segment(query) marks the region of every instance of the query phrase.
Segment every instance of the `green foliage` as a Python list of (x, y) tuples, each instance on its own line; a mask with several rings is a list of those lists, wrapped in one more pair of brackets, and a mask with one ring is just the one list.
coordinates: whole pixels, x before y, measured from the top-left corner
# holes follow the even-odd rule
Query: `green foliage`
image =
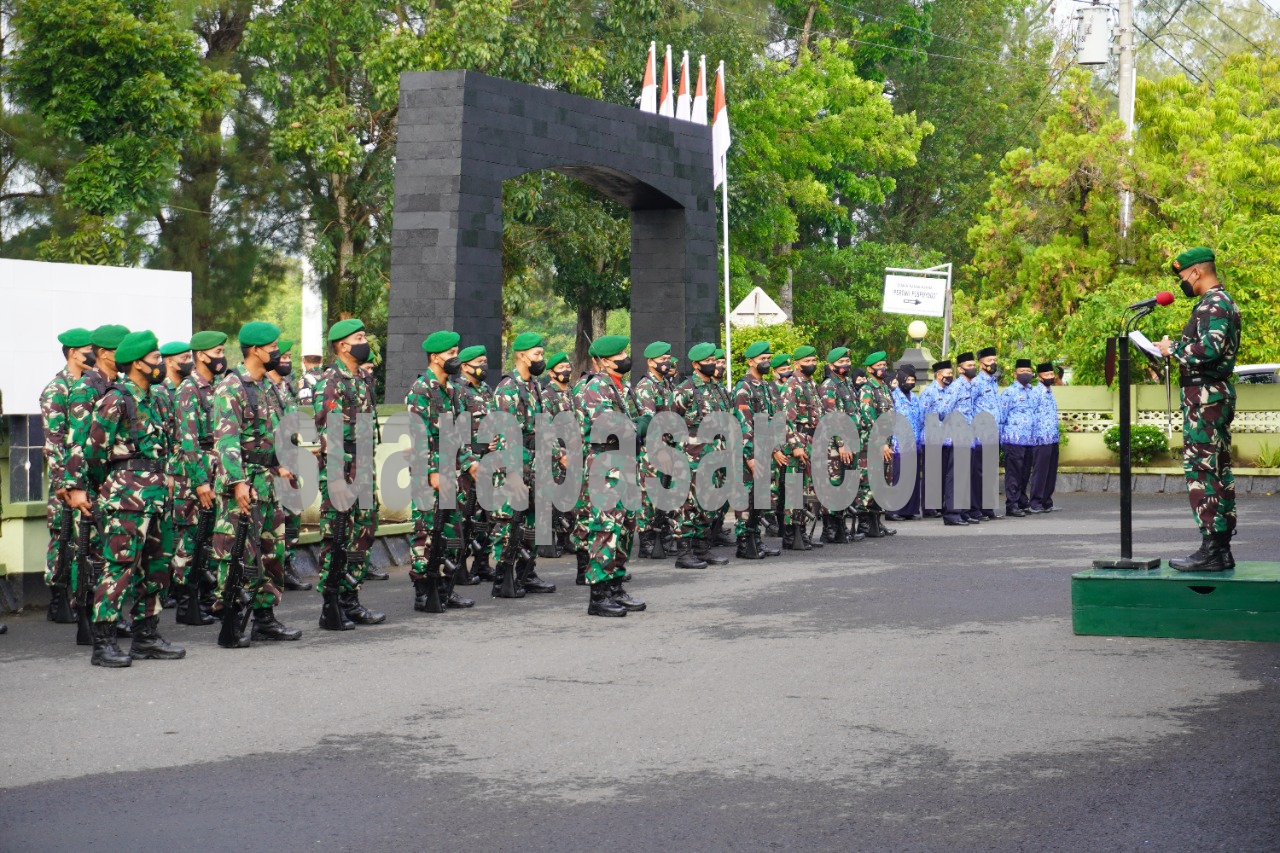
[(1280, 468), (1280, 446), (1274, 446), (1269, 442), (1263, 442), (1260, 447), (1255, 462), (1256, 467), (1263, 468)]
[[(1133, 465), (1137, 467), (1146, 466), (1157, 457), (1168, 453), (1169, 447), (1165, 432), (1158, 427), (1150, 425), (1134, 425), (1131, 429), (1130, 453)], [(1120, 453), (1120, 424), (1115, 424), (1104, 433), (1104, 442), (1107, 448), (1118, 457)]]
[[(731, 337), (730, 363), (735, 381), (745, 371), (744, 360), (745, 351), (754, 341), (764, 340), (770, 343), (772, 353), (791, 353), (803, 345), (814, 345), (816, 331), (813, 327), (800, 323), (787, 323), (740, 327), (733, 327)], [(684, 367), (688, 366), (687, 352), (674, 353)], [(717, 344), (723, 347), (723, 327)], [(819, 357), (826, 353), (820, 352)]]

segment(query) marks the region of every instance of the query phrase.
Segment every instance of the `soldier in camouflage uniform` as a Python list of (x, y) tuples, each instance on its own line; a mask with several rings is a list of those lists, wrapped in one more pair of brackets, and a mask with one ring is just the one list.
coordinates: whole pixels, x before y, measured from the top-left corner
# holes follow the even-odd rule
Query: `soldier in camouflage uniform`
[(225, 606), (236, 527), (245, 519), (249, 520), (242, 558), (243, 571), (242, 588), (252, 612), (253, 622), (250, 637), (238, 636), (225, 640), (220, 634), (218, 643), (225, 648), (247, 648), (252, 640), (289, 641), (300, 639), (301, 631), (284, 626), (274, 615), (274, 606), (280, 602), (284, 571), (278, 556), (284, 523), (277, 524), (276, 477), (291, 479), (292, 473), (279, 464), (274, 448), (274, 428), (279, 420), (272, 408), (272, 391), (266, 374), (280, 365), (279, 328), (271, 323), (251, 322), (242, 326), (238, 336), (244, 362), (221, 377), (214, 390), (214, 446), (218, 460), (217, 489), (220, 507), (213, 537), (213, 556), (221, 599)]
[[(745, 559), (761, 559), (766, 556), (778, 556), (782, 551), (767, 547), (763, 541), (761, 519), (770, 512), (777, 499), (777, 473), (785, 466), (791, 443), (784, 428), (780, 442), (771, 448), (771, 455), (777, 470), (770, 464), (767, 472), (759, 469), (755, 461), (745, 454), (745, 480), (752, 503), (748, 509), (736, 513), (735, 536), (737, 547), (736, 556)], [(768, 341), (757, 341), (749, 345), (745, 351), (747, 370), (734, 389), (733, 403), (744, 428), (744, 443), (755, 449), (757, 440), (755, 421), (758, 415), (773, 419), (779, 412), (769, 375), (772, 358)], [(755, 507), (754, 488), (755, 476), (769, 476), (770, 503), (768, 507)]]
[[(725, 378), (727, 374), (727, 357), (724, 348), (716, 348), (714, 352), (715, 360), (715, 369), (714, 382), (709, 389), (720, 398), (720, 404), (725, 410), (737, 412), (732, 393), (725, 385)], [(725, 520), (728, 513), (728, 506), (712, 516), (707, 538), (710, 545), (716, 547), (737, 545), (736, 539), (725, 530)]]
[[(646, 373), (635, 385), (634, 394), (642, 415), (651, 417), (660, 412), (670, 411), (674, 395), (668, 379), (675, 372), (671, 362), (669, 342), (655, 341), (642, 351), (646, 361)], [(638, 558), (663, 559), (666, 555), (662, 544), (663, 534), (668, 525), (666, 514), (655, 509), (648, 494), (650, 486), (657, 488), (657, 483), (662, 479), (655, 464), (650, 458), (651, 453), (659, 452), (657, 448), (642, 455), (640, 472), (644, 486), (644, 506), (639, 523), (639, 543)], [(666, 445), (676, 454), (684, 451), (673, 440)]]
[[(685, 449), (691, 472), (696, 475), (699, 460), (708, 453), (724, 446), (724, 439), (718, 436), (709, 444), (699, 440), (698, 431), (705, 418), (715, 411), (734, 412), (731, 400), (714, 390), (716, 363), (714, 345), (705, 342), (694, 345), (687, 354), (694, 372), (677, 389), (673, 398), (672, 411), (684, 418), (690, 437)], [(695, 484), (691, 484), (690, 493), (676, 516), (675, 533), (677, 541), (676, 568), (701, 569), (711, 565), (725, 565), (729, 560), (711, 553), (708, 535), (716, 515), (722, 507), (706, 508), (701, 504)]]
[[(473, 436), (489, 412), (494, 408), (493, 392), (485, 381), (488, 374), (487, 352), (485, 347), (477, 345), (466, 348), (459, 352), (459, 360), (466, 356), (457, 379), (450, 380), (453, 410), (455, 414), (468, 413), (471, 417)], [(469, 585), (497, 579), (490, 564), (491, 540), (489, 534), (489, 514), (475, 502), (470, 534), (475, 538), (477, 547), (472, 550)], [(470, 446), (471, 455), (478, 461), (489, 451), (489, 445), (472, 442)], [(468, 488), (474, 492), (476, 483), (470, 474), (465, 474)]]
[[(813, 377), (817, 369), (816, 350), (811, 346), (805, 345), (798, 348), (792, 356), (796, 370), (787, 384), (784, 395), (789, 432), (795, 443), (787, 470), (803, 474), (803, 504), (811, 507), (817, 505), (812, 476), (813, 456), (812, 439), (823, 409), (820, 393)], [(822, 542), (811, 540), (807, 524), (809, 510), (804, 507), (784, 511), (783, 549), (808, 550), (822, 547)]]
[(226, 373), (227, 363), (225, 352), (226, 333), (207, 330), (196, 333), (190, 341), (193, 358), (193, 370), (178, 386), (176, 394), (176, 416), (180, 439), (181, 468), (185, 482), (177, 515), (178, 523), (173, 565), (177, 604), (176, 621), (182, 625), (207, 625), (217, 621), (211, 612), (216, 591), (216, 580), (210, 574), (198, 579), (191, 576), (191, 566), (196, 554), (196, 533), (200, 509), (217, 511), (216, 479), (218, 472), (214, 444), (213, 403), (214, 384)]
[[(552, 418), (564, 411), (574, 412), (572, 388), (570, 382), (572, 373), (566, 352), (558, 352), (547, 358), (547, 382), (543, 389), (544, 409)], [(567, 550), (574, 550), (578, 558), (581, 572), (585, 572), (585, 550), (573, 548), (569, 541), (569, 532), (576, 524), (576, 513), (574, 509), (567, 512), (553, 509), (553, 546), (539, 546), (540, 557), (560, 557)], [(564, 469), (557, 459), (554, 465), (554, 475), (558, 481), (564, 476)]]
[[(588, 614), (609, 617), (625, 616), (630, 612), (646, 610), (646, 604), (630, 595), (622, 585), (627, 573), (625, 567), (636, 525), (636, 513), (625, 508), (621, 499), (611, 506), (599, 505), (594, 500), (589, 503), (587, 584), (590, 588)], [(618, 443), (592, 444), (592, 427), (596, 419), (610, 411), (635, 422), (638, 451), (652, 416), (642, 413), (633, 393), (622, 378), (631, 370), (631, 360), (628, 355), (629, 337), (605, 334), (591, 344), (590, 353), (601, 370), (586, 377), (581, 392), (581, 406), (578, 410), (585, 448), (589, 446), (588, 465), (595, 454), (618, 448)], [(606, 475), (606, 482), (615, 488), (620, 485), (622, 471), (613, 467)]]
[[(432, 490), (438, 495), (441, 475), (455, 477), (458, 466), (474, 479), (479, 463), (469, 445), (464, 445), (455, 460), (442, 459), (440, 453), (440, 424), (442, 419), (452, 419), (459, 411), (460, 398), (449, 385), (457, 380), (461, 366), (458, 345), (460, 337), (456, 332), (442, 330), (433, 333), (421, 344), (428, 357), (428, 369), (411, 386), (405, 400), (410, 415), (421, 419), (429, 439), (428, 478)], [(414, 531), (411, 544), (412, 564), (409, 575), (415, 591), (414, 610), (421, 612), (442, 612), (434, 608), (464, 608), (474, 606), (474, 599), (460, 597), (453, 589), (454, 577), (446, 568), (443, 558), (434, 568), (429, 566), (429, 559), (436, 534), (437, 513), (444, 513), (438, 534), (443, 540), (458, 539), (460, 520), (458, 511), (441, 509), (434, 498), (428, 506), (420, 506), (415, 502), (412, 513)], [(464, 493), (459, 487), (457, 500), (462, 501)]]
[[(296, 552), (300, 538), (301, 515), (285, 507), (282, 501), (277, 500), (274, 524), (278, 532), (277, 559), (281, 562), (283, 590), (292, 591), (310, 591), (313, 587), (312, 583), (302, 581), (296, 573)], [(266, 374), (269, 381), (273, 433), (282, 418), (289, 413), (299, 411), (300, 404), (297, 391), (291, 379), (292, 371), (292, 349), (295, 341), (282, 338), (279, 342), (280, 358), (277, 367)], [(299, 486), (296, 475), (290, 478), (291, 485), (295, 488)]]
[(185, 477), (180, 446), (181, 432), (176, 401), (176, 389), (193, 368), (189, 341), (175, 341), (161, 344), (160, 353), (164, 363), (165, 379), (150, 390), (162, 415), (169, 438), (170, 456), (168, 462), (170, 493), (164, 512), (162, 535), (166, 559), (171, 563), (171, 580), (164, 604), (164, 608), (173, 608), (177, 602), (174, 596), (177, 588), (182, 582), (182, 573), (174, 567), (175, 543), (181, 534), (180, 529), (183, 520), (180, 509), (190, 489)]
[[(523, 478), (527, 487), (532, 488), (534, 479), (534, 433), (537, 415), (544, 410), (541, 385), (537, 379), (545, 370), (544, 348), (541, 336), (533, 333), (523, 333), (516, 336), (512, 346), (516, 368), (500, 381), (494, 391), (495, 409), (510, 413), (520, 425), (523, 436)], [(536, 574), (536, 554), (525, 546), (525, 531), (533, 528), (527, 523), (533, 511), (533, 500), (527, 510), (516, 511), (506, 502), (492, 513), (493, 523), (491, 556), (497, 575), (492, 592), (494, 597), (523, 597), (524, 593), (554, 593), (556, 586), (543, 580)], [(515, 572), (514, 593), (504, 592), (505, 580), (511, 572)], [(505, 475), (500, 472), (495, 478), (495, 486), (501, 486)]]
[(303, 355), (304, 372), (298, 379), (298, 398), (300, 407), (304, 410), (310, 410), (313, 406), (316, 386), (324, 372), (323, 357), (319, 355)]
[(1184, 468), (1192, 511), (1202, 536), (1201, 548), (1184, 559), (1170, 560), (1170, 566), (1179, 571), (1230, 571), (1236, 565), (1229, 545), (1236, 527), (1235, 487), (1230, 455), (1231, 449), (1230, 426), (1234, 418), (1236, 393), (1231, 381), (1242, 334), (1240, 309), (1218, 280), (1214, 252), (1199, 246), (1181, 253), (1171, 264), (1185, 296), (1198, 300), (1178, 342), (1166, 337), (1159, 344), (1162, 354), (1177, 361), (1180, 371), (1180, 394), (1183, 411)]
[[(376, 509), (356, 501), (346, 510), (347, 530), (345, 541), (334, 541), (334, 526), (341, 513), (331, 499), (331, 489), (353, 493), (357, 450), (357, 417), (362, 414), (376, 416), (376, 408), (367, 383), (360, 377), (359, 367), (370, 360), (371, 350), (362, 321), (352, 318), (335, 322), (326, 335), (335, 357), (317, 384), (313, 399), (313, 411), (320, 444), (319, 476), (322, 528), (321, 570), (318, 582), (323, 598), (319, 627), (328, 630), (350, 630), (355, 624), (370, 625), (384, 623), (385, 614), (367, 609), (359, 600), (359, 590), (365, 578), (368, 555), (376, 533)], [(342, 455), (343, 484), (330, 484), (326, 471), (328, 454)], [(345, 549), (346, 567), (342, 574), (329, 575), (336, 548)], [(340, 429), (335, 433), (329, 433), (330, 419)], [(376, 491), (376, 471), (372, 488)]]
[[(848, 347), (835, 347), (826, 356), (829, 372), (819, 389), (822, 398), (824, 413), (839, 412), (846, 415), (856, 426), (861, 415), (861, 405), (854, 390), (850, 376), (852, 368)], [(858, 457), (838, 437), (833, 439), (827, 454), (828, 481), (832, 485), (839, 485), (845, 477), (861, 476), (857, 463)], [(842, 544), (863, 539), (863, 533), (855, 528), (851, 537), (845, 522), (848, 512), (847, 508), (833, 513), (830, 508), (824, 508), (822, 542), (830, 544)]]
[(859, 464), (862, 471), (857, 498), (854, 505), (859, 518), (859, 531), (872, 539), (895, 535), (897, 531), (886, 527), (883, 521), (883, 511), (871, 493), (869, 478), (869, 465), (875, 464), (884, 466), (886, 478), (892, 477), (893, 441), (876, 448), (870, 447), (871, 432), (878, 418), (894, 410), (892, 393), (887, 380), (887, 354), (881, 350), (867, 356), (863, 364), (867, 371), (867, 380), (860, 391), (860, 416), (857, 422), (861, 444)]
[[(126, 334), (114, 352), (124, 379), (111, 385), (95, 404), (85, 445), (73, 447), (67, 470), (69, 505), (87, 508), (90, 483), (86, 463), (100, 465), (106, 476), (97, 495), (104, 546), (104, 572), (94, 592), (92, 664), (106, 667), (127, 667), (135, 659), (175, 659), (184, 657), (186, 650), (166, 642), (158, 633), (157, 624), (170, 574), (161, 539), (161, 517), (168, 495), (167, 468), (170, 450), (168, 434), (150, 389), (164, 377), (156, 336), (148, 331)], [(134, 621), (133, 641), (129, 654), (123, 653), (115, 643), (116, 625), (127, 590), (132, 592)]]
[[(66, 623), (75, 621), (71, 604), (75, 599), (75, 572), (67, 581), (67, 587), (52, 586), (57, 562), (57, 550), (66, 495), (63, 479), (67, 447), (68, 407), (71, 389), (85, 371), (93, 367), (95, 361), (91, 344), (91, 333), (85, 329), (75, 327), (58, 336), (66, 364), (45, 387), (39, 397), (44, 438), (43, 453), (47, 464), (48, 480), (51, 486), (46, 515), (50, 539), (47, 551), (45, 583), (50, 586), (50, 602), (47, 613), (48, 620)], [(70, 538), (76, 538), (74, 528)]]

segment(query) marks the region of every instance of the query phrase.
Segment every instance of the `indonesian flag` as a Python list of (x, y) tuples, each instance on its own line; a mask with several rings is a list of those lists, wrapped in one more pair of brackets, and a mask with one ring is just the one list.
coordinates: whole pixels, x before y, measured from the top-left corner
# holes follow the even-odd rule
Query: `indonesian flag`
[(641, 111), (649, 113), (657, 113), (656, 51), (656, 42), (651, 42), (650, 49), (644, 74), (639, 107)]
[(658, 110), (658, 114), (667, 117), (674, 117), (675, 113), (672, 81), (673, 77), (671, 47), (667, 44), (664, 65), (664, 74)]
[(727, 153), (731, 142), (731, 138), (724, 86), (724, 62), (720, 61), (718, 68), (715, 89), (714, 117), (712, 127), (714, 187), (718, 187), (726, 179), (727, 165)]
[(682, 60), (680, 81), (676, 103), (676, 118), (686, 121), (691, 121), (691, 102), (689, 72), (689, 51), (684, 51)]
[(701, 56), (695, 94), (692, 100), (690, 120), (697, 124), (704, 125), (708, 124), (706, 86), (705, 75), (706, 69), (705, 56)]

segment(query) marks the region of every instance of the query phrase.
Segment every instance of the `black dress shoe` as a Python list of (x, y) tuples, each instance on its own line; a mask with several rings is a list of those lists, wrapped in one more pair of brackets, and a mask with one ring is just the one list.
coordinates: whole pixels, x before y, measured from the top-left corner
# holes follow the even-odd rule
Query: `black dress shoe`
[(1045, 509), (1033, 507), (1030, 507), (1025, 510), (1029, 514), (1041, 514), (1047, 511)]
[(283, 577), (283, 586), (286, 591), (308, 591), (313, 589), (313, 583), (303, 581), (290, 569), (286, 568)]
[(901, 522), (902, 521), (910, 520), (911, 517), (901, 515), (897, 513), (885, 513), (883, 517), (885, 521)]
[(457, 609), (473, 607), (475, 603), (474, 599), (462, 597), (455, 592), (450, 592), (446, 601), (445, 607)]
[(944, 517), (944, 526), (969, 526), (971, 523), (963, 518), (953, 519)]
[(1019, 518), (1026, 517), (1027, 513), (1020, 509), (1015, 508), (1015, 509), (1005, 511), (1007, 516)]
[(942, 513), (938, 510), (926, 510), (923, 514), (923, 518), (927, 518), (929, 519), (941, 517)]

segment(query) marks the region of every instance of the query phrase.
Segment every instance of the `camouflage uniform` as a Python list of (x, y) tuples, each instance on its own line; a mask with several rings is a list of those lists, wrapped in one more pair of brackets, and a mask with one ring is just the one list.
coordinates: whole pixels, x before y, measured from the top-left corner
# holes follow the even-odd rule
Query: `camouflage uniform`
[(44, 437), (44, 456), (46, 461), (50, 488), (47, 504), (46, 525), (50, 533), (50, 541), (47, 549), (45, 583), (51, 584), (56, 566), (57, 546), (61, 529), (62, 510), (66, 506), (54, 493), (62, 486), (64, 474), (68, 424), (68, 406), (72, 385), (78, 380), (64, 367), (46, 386), (39, 397)]
[[(470, 413), (474, 436), (487, 413), (494, 409), (493, 391), (482, 381), (477, 386), (459, 378), (458, 382), (452, 386), (452, 405), (455, 414)], [(474, 570), (487, 572), (489, 550), (492, 544), (490, 540), (488, 513), (476, 504), (475, 515), (472, 521), (472, 533), (483, 550), (483, 554), (476, 557), (471, 566)], [(478, 461), (488, 452), (488, 445), (473, 443), (470, 446), (471, 457)], [(454, 559), (460, 556), (455, 554)]]
[[(647, 373), (635, 385), (633, 394), (640, 413), (651, 417), (659, 412), (671, 411), (674, 393), (664, 377), (655, 377)], [(660, 481), (666, 485), (669, 478), (660, 475), (655, 464), (650, 458), (650, 454), (647, 452), (640, 455), (640, 476), (644, 485), (642, 513), (638, 521), (638, 527), (643, 534), (665, 526), (653, 505), (648, 493), (651, 484)], [(682, 452), (678, 444), (669, 440), (668, 446), (677, 452)]]
[[(534, 455), (531, 448), (536, 416), (544, 410), (544, 403), (540, 384), (534, 377), (524, 381), (517, 373), (504, 376), (494, 391), (494, 408), (512, 414), (521, 427), (524, 441), (522, 454), (524, 482), (532, 488)], [(524, 523), (532, 509), (532, 501), (529, 509), (518, 513), (506, 502), (492, 513), (493, 523), (491, 557), (495, 567), (502, 562), (503, 555), (509, 553), (512, 549), (519, 550), (520, 543), (514, 540), (517, 531), (531, 527)], [(502, 485), (503, 475), (495, 475), (495, 486)], [(531, 563), (535, 558), (530, 556)]]
[[(66, 439), (62, 456), (61, 488), (83, 488), (92, 501), (102, 486), (106, 473), (100, 461), (86, 458), (84, 451), (88, 439), (96, 404), (110, 386), (111, 382), (98, 368), (88, 368), (71, 386), (67, 403)], [(90, 550), (95, 554), (103, 554), (102, 525), (100, 521), (90, 527)], [(57, 490), (51, 479), (50, 490)]]
[(1236, 394), (1231, 379), (1240, 342), (1241, 316), (1237, 305), (1225, 290), (1216, 287), (1200, 297), (1178, 341), (1172, 343), (1171, 357), (1177, 361), (1181, 370), (1180, 393), (1183, 410), (1184, 468), (1192, 511), (1202, 535), (1207, 538), (1214, 534), (1230, 536), (1236, 526), (1235, 487), (1230, 457), (1231, 445), (1229, 429), (1234, 417)]
[(883, 461), (883, 445), (873, 448), (869, 447), (872, 430), (876, 421), (881, 415), (895, 410), (891, 390), (887, 384), (868, 374), (866, 383), (862, 387), (859, 398), (860, 412), (857, 423), (861, 445), (858, 461), (861, 471), (858, 494), (854, 506), (859, 513), (877, 513), (881, 510), (872, 495), (869, 479), (869, 466), (872, 462), (872, 451), (878, 458), (874, 462), (884, 467), (886, 479), (892, 478), (892, 463)]
[[(340, 513), (330, 500), (325, 460), (328, 454), (342, 452), (344, 461), (343, 473), (349, 483), (354, 477), (356, 445), (356, 418), (359, 413), (375, 414), (376, 409), (367, 383), (338, 359), (322, 375), (317, 385), (313, 401), (315, 422), (320, 442), (320, 466), (319, 479), (323, 541), (318, 589), (326, 590), (333, 549), (332, 528)], [(374, 541), (376, 526), (376, 509), (357, 503), (350, 507), (347, 548), (349, 555), (346, 575), (340, 581), (340, 593), (356, 592), (365, 577), (367, 554)], [(341, 435), (329, 435), (326, 424), (330, 413), (337, 415), (343, 425)]]
[[(164, 422), (170, 450), (165, 471), (170, 479), (170, 487), (162, 518), (162, 538), (166, 560), (170, 561), (171, 569), (174, 555), (178, 521), (175, 509), (179, 500), (179, 489), (188, 490), (185, 476), (180, 484), (178, 477), (182, 474), (181, 467), (180, 440), (176, 401), (176, 386), (167, 377), (164, 381), (152, 386), (150, 391)], [(180, 578), (171, 578), (172, 583), (180, 583)]]
[[(132, 591), (134, 618), (155, 617), (161, 613), (161, 597), (169, 585), (169, 570), (161, 539), (161, 517), (168, 493), (165, 471), (171, 449), (162, 414), (152, 395), (127, 379), (108, 388), (94, 407), (86, 441), (82, 448), (73, 448), (72, 458), (101, 469), (105, 477), (97, 494), (104, 544), (104, 571), (94, 595), (93, 622), (117, 622), (121, 617), (121, 602), (127, 591)], [(87, 489), (86, 465), (68, 463), (71, 489)]]
[(276, 557), (282, 529), (277, 530), (275, 522), (277, 504), (273, 481), (279, 466), (274, 449), (274, 423), (269, 379), (254, 380), (245, 367), (241, 366), (227, 372), (218, 382), (213, 392), (215, 453), (218, 461), (217, 489), (222, 501), (213, 536), (213, 556), (220, 590), (227, 582), (236, 527), (244, 515), (234, 497), (236, 484), (247, 483), (251, 489), (248, 531), (243, 555), (245, 591), (250, 595), (252, 610), (270, 609), (280, 601), (283, 576), (281, 564)]
[[(699, 461), (708, 453), (725, 447), (724, 437), (717, 436), (710, 445), (699, 440), (697, 433), (700, 425), (713, 411), (734, 412), (727, 394), (716, 392), (717, 383), (696, 371), (675, 390), (671, 410), (684, 418), (690, 437), (685, 449), (692, 474), (696, 474)], [(689, 495), (678, 512), (675, 521), (675, 537), (681, 539), (701, 539), (706, 537), (716, 516), (723, 511), (723, 507), (707, 508), (700, 505), (695, 484), (691, 486)]]
[[(301, 515), (286, 508), (277, 494), (275, 502), (272, 525), (277, 537), (276, 558), (284, 568), (291, 568), (299, 540), (301, 521)], [(268, 396), (271, 413), (271, 428), (273, 433), (283, 417), (288, 414), (299, 410), (298, 394), (286, 376), (277, 384), (268, 375), (263, 384), (268, 386), (270, 392)], [(295, 476), (290, 484), (296, 488), (298, 484)]]
[[(573, 389), (562, 390), (549, 380), (543, 388), (543, 402), (545, 412), (553, 418), (561, 412), (574, 412)], [(576, 523), (576, 508), (567, 512), (556, 509), (554, 513), (556, 525), (564, 524), (564, 527), (555, 527), (552, 532), (558, 539), (561, 535), (561, 530), (566, 529), (572, 530)], [(558, 481), (565, 476), (565, 467), (558, 458), (553, 461), (553, 475)], [(557, 552), (560, 547), (556, 546), (551, 549)]]
[(213, 488), (214, 512), (218, 511), (218, 494), (215, 486), (218, 474), (218, 459), (214, 451), (214, 385), (195, 370), (178, 386), (176, 394), (176, 419), (180, 441), (180, 467), (184, 483), (176, 520), (176, 545), (172, 563), (175, 583), (190, 584), (189, 570), (195, 555), (195, 535), (200, 505), (196, 495), (196, 488), (207, 485)]
[[(733, 403), (743, 427), (744, 439), (744, 460), (752, 458), (755, 446), (754, 416), (758, 413), (773, 418), (779, 411), (776, 394), (770, 389), (774, 384), (767, 379), (757, 379), (747, 372), (735, 387)], [(758, 537), (762, 535), (760, 514), (771, 510), (778, 497), (778, 475), (771, 457), (774, 450), (789, 456), (793, 445), (790, 435), (784, 430), (782, 443), (767, 449), (767, 454), (762, 451), (759, 465), (767, 465), (770, 473), (770, 508), (760, 508), (754, 507), (754, 477), (744, 464), (744, 475), (752, 502), (752, 508), (736, 513), (735, 536), (739, 538), (749, 535)]]
[[(627, 510), (620, 501), (612, 507), (598, 507), (592, 503), (588, 508), (587, 537), (586, 546), (588, 553), (587, 583), (593, 586), (615, 580), (620, 581), (626, 576), (626, 563), (635, 532), (637, 513)], [(592, 425), (597, 418), (608, 412), (615, 412), (634, 421), (642, 415), (635, 396), (629, 387), (604, 373), (592, 373), (582, 382), (581, 401), (578, 411), (585, 447), (603, 451), (598, 445), (590, 445)], [(605, 481), (616, 488), (620, 482), (622, 471), (615, 468), (607, 473)], [(593, 454), (588, 452), (588, 465)]]
[(305, 371), (299, 380), (298, 401), (300, 406), (314, 406), (315, 392), (320, 380), (326, 370), (322, 365)]
[[(819, 390), (822, 400), (824, 413), (837, 411), (848, 416), (854, 424), (858, 425), (862, 416), (862, 406), (851, 380), (832, 372), (820, 385)], [(838, 438), (833, 438), (831, 446), (828, 450), (828, 478), (831, 485), (838, 485), (842, 482), (847, 470), (852, 474), (852, 469), (846, 469), (840, 458), (840, 452), (844, 443)], [(860, 489), (865, 480), (865, 470), (860, 470)], [(860, 442), (865, 443), (859, 428)], [(859, 460), (863, 459), (863, 454), (859, 452)]]
[[(460, 401), (459, 397), (451, 392), (449, 387), (440, 383), (432, 372), (427, 371), (414, 382), (406, 396), (405, 402), (410, 414), (421, 419), (426, 428), (430, 450), (427, 475), (438, 473), (443, 477), (454, 472), (454, 464), (443, 464), (440, 455), (440, 422), (442, 418), (455, 416), (454, 400)], [(428, 507), (420, 507), (415, 502), (412, 512), (414, 530), (411, 544), (412, 564), (409, 575), (414, 583), (426, 579), (427, 562), (431, 547), (437, 512), (445, 512), (441, 533), (446, 540), (459, 538), (457, 510), (441, 510), (433, 503)], [(467, 469), (476, 459), (469, 446), (464, 446), (459, 454), (458, 463), (462, 470)], [(440, 568), (441, 576), (445, 575), (442, 564)]]
[[(803, 476), (803, 504), (816, 505), (816, 498), (812, 478), (813, 453), (812, 438), (823, 410), (823, 404), (816, 384), (797, 369), (785, 386), (784, 403), (787, 416), (788, 432), (793, 438), (794, 446), (804, 448), (811, 460), (808, 464), (793, 456), (788, 457), (787, 472), (801, 472)], [(788, 525), (805, 524), (808, 516), (804, 507), (793, 510), (784, 510), (784, 523)]]

